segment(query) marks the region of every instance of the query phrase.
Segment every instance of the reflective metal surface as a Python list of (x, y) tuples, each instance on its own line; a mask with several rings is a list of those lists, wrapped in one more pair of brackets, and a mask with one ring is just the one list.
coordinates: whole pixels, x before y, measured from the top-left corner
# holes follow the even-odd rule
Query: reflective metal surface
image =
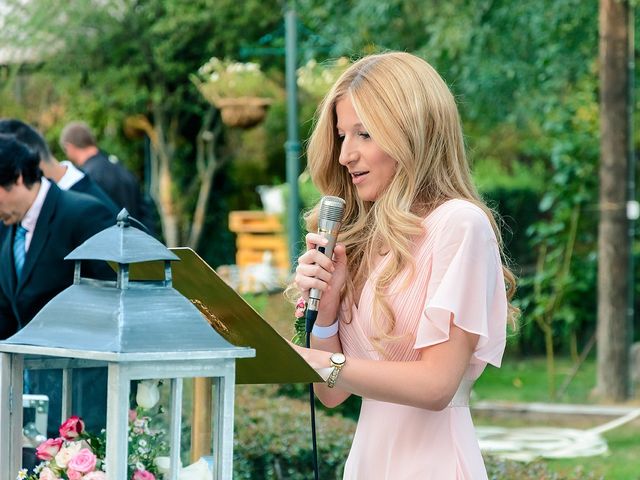
[[(256, 349), (256, 358), (238, 358), (236, 368), (236, 383), (275, 383), (322, 382), (321, 378), (265, 320), (236, 292), (222, 280), (210, 266), (191, 249), (187, 248), (170, 249), (182, 260), (173, 264), (173, 286), (198, 308), (217, 332), (228, 341), (237, 346), (248, 346)], [(130, 278), (162, 279), (163, 274), (162, 262), (150, 262), (131, 265)]]
[(117, 224), (94, 235), (66, 256), (66, 260), (101, 260), (110, 261), (122, 264), (154, 260), (177, 260), (176, 256), (171, 253), (163, 244), (154, 238), (129, 224), (129, 213), (124, 209), (118, 214)]

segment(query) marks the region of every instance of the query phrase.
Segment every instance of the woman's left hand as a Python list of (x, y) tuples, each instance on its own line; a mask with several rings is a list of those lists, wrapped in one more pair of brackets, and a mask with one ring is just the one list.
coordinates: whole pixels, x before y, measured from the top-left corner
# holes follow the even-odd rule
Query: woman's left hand
[(288, 341), (290, 345), (310, 366), (316, 370), (327, 368), (331, 366), (330, 357), (332, 353), (320, 350), (302, 347)]

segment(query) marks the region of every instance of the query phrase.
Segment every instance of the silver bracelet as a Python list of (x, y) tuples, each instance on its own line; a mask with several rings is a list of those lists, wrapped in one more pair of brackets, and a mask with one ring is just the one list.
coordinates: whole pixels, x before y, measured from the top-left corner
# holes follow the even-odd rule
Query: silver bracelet
[(336, 335), (339, 330), (339, 322), (337, 318), (334, 323), (330, 325), (325, 327), (314, 324), (311, 334), (317, 338), (326, 339)]

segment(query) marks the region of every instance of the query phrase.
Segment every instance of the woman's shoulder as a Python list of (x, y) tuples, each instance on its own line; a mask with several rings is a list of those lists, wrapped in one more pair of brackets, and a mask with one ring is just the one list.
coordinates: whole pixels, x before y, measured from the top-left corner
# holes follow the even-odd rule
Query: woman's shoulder
[(453, 224), (470, 224), (475, 228), (487, 228), (492, 229), (487, 213), (478, 205), (468, 200), (462, 199), (451, 199), (442, 203), (427, 215), (423, 223), (426, 228), (430, 230), (437, 226), (450, 226)]

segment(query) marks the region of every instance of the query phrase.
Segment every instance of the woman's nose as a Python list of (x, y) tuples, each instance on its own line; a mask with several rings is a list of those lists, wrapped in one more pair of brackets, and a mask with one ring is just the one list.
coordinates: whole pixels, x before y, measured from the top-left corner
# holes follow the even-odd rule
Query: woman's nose
[(354, 149), (349, 147), (349, 144), (345, 141), (343, 141), (340, 152), (339, 159), (339, 163), (344, 166), (346, 166), (353, 161), (357, 160), (357, 151)]

